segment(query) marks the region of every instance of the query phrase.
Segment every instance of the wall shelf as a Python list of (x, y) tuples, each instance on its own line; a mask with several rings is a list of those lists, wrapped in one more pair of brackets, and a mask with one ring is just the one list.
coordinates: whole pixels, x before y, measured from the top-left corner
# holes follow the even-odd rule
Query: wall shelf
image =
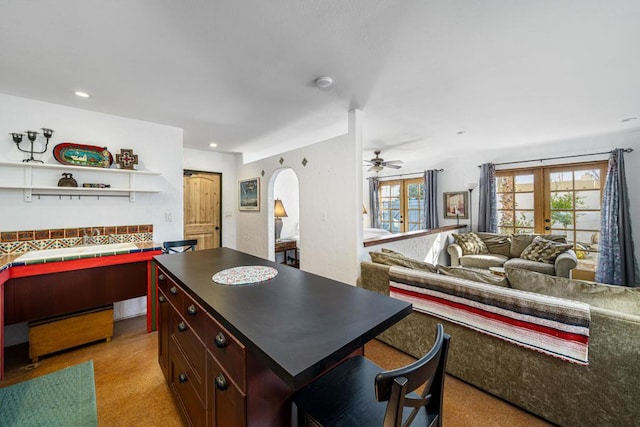
[[(20, 168), (24, 170), (22, 182), (14, 184), (8, 184), (0, 182), (0, 189), (11, 190), (22, 190), (24, 194), (24, 202), (31, 202), (34, 196), (69, 196), (70, 198), (87, 196), (106, 197), (128, 197), (130, 202), (135, 202), (135, 193), (156, 193), (162, 191), (156, 188), (140, 187), (136, 186), (136, 176), (145, 175), (161, 176), (160, 172), (90, 167), (52, 164), (26, 163), (0, 162), (0, 168)], [(64, 187), (34, 184), (35, 176), (47, 170), (56, 170), (74, 173), (78, 176), (96, 173), (104, 173), (122, 177), (128, 175), (128, 182), (112, 188)]]

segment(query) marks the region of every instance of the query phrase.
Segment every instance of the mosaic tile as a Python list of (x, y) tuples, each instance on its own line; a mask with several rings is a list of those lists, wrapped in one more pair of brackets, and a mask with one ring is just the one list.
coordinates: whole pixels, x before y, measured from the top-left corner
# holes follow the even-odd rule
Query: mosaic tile
[(131, 226), (127, 226), (127, 229), (128, 233), (138, 233), (138, 227), (137, 225), (133, 226), (129, 225)]
[(118, 226), (116, 232), (116, 234), (126, 234), (128, 233), (128, 229), (127, 226)]
[(17, 241), (17, 232), (13, 231), (11, 232), (4, 232), (0, 233), (0, 242), (4, 243), (7, 242), (12, 242)]
[(18, 231), (18, 241), (24, 241), (33, 240), (34, 238), (34, 231), (32, 230), (30, 231)]
[(34, 235), (35, 239), (38, 240), (49, 239), (50, 237), (50, 232), (47, 228), (47, 230), (35, 230)]
[(50, 230), (50, 238), (53, 239), (60, 239), (65, 237), (65, 230), (63, 229), (54, 229)]
[(77, 237), (81, 234), (79, 234), (79, 230), (76, 228), (72, 229), (65, 229), (65, 236), (66, 238), (73, 237)]

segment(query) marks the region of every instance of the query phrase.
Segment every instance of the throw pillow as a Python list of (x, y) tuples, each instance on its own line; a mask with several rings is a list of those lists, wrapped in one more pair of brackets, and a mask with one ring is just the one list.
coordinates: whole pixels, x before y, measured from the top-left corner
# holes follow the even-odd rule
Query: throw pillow
[(477, 234), (473, 232), (461, 234), (452, 234), (456, 242), (462, 249), (463, 255), (487, 254), (489, 252), (484, 242)]
[(536, 236), (530, 245), (522, 251), (520, 258), (527, 260), (547, 263), (548, 264), (553, 264), (558, 255), (572, 248), (572, 244), (560, 243), (545, 239), (539, 236)]
[(583, 302), (596, 307), (640, 316), (640, 288), (632, 288), (621, 286), (609, 285), (554, 276), (517, 268), (505, 267), (507, 276), (512, 288), (535, 293)]
[(392, 266), (401, 266), (417, 270), (426, 271), (434, 273), (437, 273), (437, 268), (435, 265), (425, 262), (406, 257), (398, 254), (375, 252), (370, 252), (372, 262)]
[(452, 266), (438, 266), (438, 273), (443, 275), (455, 277), (474, 281), (503, 287), (509, 287), (509, 283), (506, 277), (497, 275), (490, 273), (485, 273), (462, 267)]
[(532, 242), (535, 237), (540, 236), (548, 240), (562, 243), (566, 243), (566, 236), (562, 235), (548, 235), (526, 234), (512, 234), (510, 238), (511, 242), (510, 257), (513, 258), (519, 258), (521, 254)]

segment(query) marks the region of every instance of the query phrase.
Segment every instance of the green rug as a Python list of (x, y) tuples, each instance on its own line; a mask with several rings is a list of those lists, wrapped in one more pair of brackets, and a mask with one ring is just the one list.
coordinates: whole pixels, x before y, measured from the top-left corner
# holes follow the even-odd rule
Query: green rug
[(0, 426), (14, 427), (19, 426), (97, 426), (97, 414), (93, 364), (92, 360), (84, 363), (63, 369), (40, 377), (0, 389)]

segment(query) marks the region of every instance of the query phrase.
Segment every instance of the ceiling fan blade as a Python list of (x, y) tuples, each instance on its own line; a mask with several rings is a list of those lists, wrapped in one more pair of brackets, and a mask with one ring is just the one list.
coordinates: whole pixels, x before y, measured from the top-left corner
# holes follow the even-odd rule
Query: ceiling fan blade
[(392, 161), (387, 161), (383, 163), (387, 165), (391, 164), (398, 163), (400, 164), (405, 163), (401, 160), (390, 160)]
[(392, 164), (387, 164), (384, 166), (392, 169), (399, 169), (403, 166)]

